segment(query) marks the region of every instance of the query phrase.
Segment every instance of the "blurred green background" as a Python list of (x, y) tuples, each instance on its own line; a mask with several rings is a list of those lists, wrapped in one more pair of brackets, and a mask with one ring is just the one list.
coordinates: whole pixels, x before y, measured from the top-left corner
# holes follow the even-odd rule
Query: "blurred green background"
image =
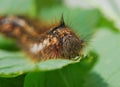
[(48, 23), (54, 24), (55, 22), (60, 20), (62, 13), (66, 24), (72, 28), (76, 33), (88, 43), (86, 47), (84, 52), (85, 56), (84, 57), (81, 61), (77, 62), (72, 61), (68, 60), (60, 60), (62, 59), (54, 60), (50, 60), (43, 62), (37, 63), (33, 63), (27, 59), (23, 52), (20, 51), (16, 45), (15, 41), (4, 37), (0, 35), (0, 87), (120, 87), (120, 82), (119, 84), (120, 78), (120, 42), (120, 9), (119, 0), (63, 0), (0, 0), (0, 15), (19, 15), (28, 16), (31, 18), (36, 18), (45, 22)]

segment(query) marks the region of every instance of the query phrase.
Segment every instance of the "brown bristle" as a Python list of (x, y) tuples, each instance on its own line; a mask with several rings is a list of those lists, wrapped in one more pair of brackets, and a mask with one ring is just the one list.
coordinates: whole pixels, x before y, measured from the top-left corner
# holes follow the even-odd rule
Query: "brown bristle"
[(8, 36), (12, 38), (16, 39), (16, 40), (24, 51), (32, 58), (36, 61), (40, 61), (50, 59), (58, 59), (56, 58), (70, 59), (74, 58), (77, 56), (81, 56), (81, 52), (84, 46), (84, 40), (83, 40), (76, 35), (70, 28), (66, 26), (64, 20), (63, 16), (62, 15), (60, 23), (58, 23), (54, 25), (49, 27), (50, 26), (46, 25), (48, 27), (43, 27), (41, 23), (42, 23), (37, 20), (33, 20), (25, 17), (17, 17), (11, 16), (13, 17), (0, 17), (0, 33), (5, 34), (3, 35)]

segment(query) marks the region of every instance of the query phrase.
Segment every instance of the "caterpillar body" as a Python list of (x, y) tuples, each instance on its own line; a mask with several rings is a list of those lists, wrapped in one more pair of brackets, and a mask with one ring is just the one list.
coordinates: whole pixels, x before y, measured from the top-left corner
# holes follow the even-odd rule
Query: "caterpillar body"
[(83, 47), (84, 49), (85, 41), (76, 35), (71, 28), (64, 23), (64, 21), (63, 16), (60, 21), (60, 22), (55, 24), (52, 26), (47, 26), (49, 25), (43, 26), (41, 22), (37, 20), (33, 20), (29, 18), (25, 17), (13, 16), (7, 16), (5, 17), (0, 17), (0, 33), (10, 38), (12, 38), (16, 40), (20, 46), (22, 50), (26, 52), (31, 58), (37, 61), (52, 59), (62, 58), (65, 59), (73, 59), (78, 56), (81, 56), (82, 51)]

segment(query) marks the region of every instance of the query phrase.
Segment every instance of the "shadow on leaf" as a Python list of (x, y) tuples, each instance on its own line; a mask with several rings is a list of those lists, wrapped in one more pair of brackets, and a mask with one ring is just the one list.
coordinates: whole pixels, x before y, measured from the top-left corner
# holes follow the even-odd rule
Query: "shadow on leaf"
[(84, 85), (83, 87), (109, 87), (109, 86), (100, 75), (94, 72), (90, 73), (89, 72), (87, 76), (86, 74)]

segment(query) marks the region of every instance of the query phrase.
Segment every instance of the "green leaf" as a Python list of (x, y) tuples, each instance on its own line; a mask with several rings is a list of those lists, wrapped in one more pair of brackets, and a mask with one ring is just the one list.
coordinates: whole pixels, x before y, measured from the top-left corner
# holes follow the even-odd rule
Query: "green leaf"
[(0, 77), (0, 87), (23, 87), (24, 81), (24, 79), (25, 75), (23, 75), (16, 77), (12, 78), (8, 78)]
[(27, 14), (31, 16), (37, 15), (34, 13), (36, 13), (35, 10), (35, 5), (34, 0), (0, 0), (0, 13), (1, 15), (8, 14), (6, 15), (11, 14), (19, 14), (17, 15), (23, 14)]
[[(83, 9), (70, 9), (66, 7), (62, 6), (57, 6), (59, 7), (55, 7), (44, 9), (40, 11), (40, 16), (39, 16), (41, 19), (46, 21), (50, 23), (52, 22), (53, 24), (59, 21), (60, 21), (62, 15), (63, 15), (65, 23), (65, 24), (75, 31), (80, 37), (87, 41), (90, 40), (90, 39), (95, 31), (96, 29), (94, 28), (98, 25), (100, 18), (100, 14), (98, 10), (96, 9), (87, 10)], [(49, 12), (49, 16), (48, 14)]]
[(34, 69), (34, 63), (33, 63), (25, 57), (22, 53), (14, 52), (9, 52), (0, 50), (0, 77), (12, 77), (23, 74), (24, 73), (30, 71)]
[(38, 15), (41, 10), (45, 8), (48, 9), (52, 7), (58, 6), (63, 4), (63, 2), (62, 4), (63, 0), (35, 0), (36, 13), (37, 15), (35, 16), (40, 16)]
[(115, 26), (113, 21), (108, 19), (104, 17), (104, 14), (103, 16), (101, 12), (101, 16), (99, 21), (98, 28), (102, 28), (112, 30), (114, 32), (119, 32), (118, 28)]
[(18, 51), (19, 49), (17, 46), (17, 45), (14, 40), (13, 40), (9, 38), (5, 38), (4, 36), (0, 35), (0, 49), (2, 49), (12, 51)]
[(93, 72), (88, 73), (86, 76), (85, 75), (83, 87), (109, 87), (109, 84), (105, 81), (104, 80), (103, 76), (102, 78), (100, 74)]
[(95, 63), (96, 63), (97, 59), (98, 56), (93, 52), (92, 51), (89, 55), (79, 62), (74, 64), (70, 64), (70, 65), (65, 67), (61, 69), (53, 70), (55, 71), (43, 72), (36, 72), (28, 73), (26, 77), (25, 76), (25, 80), (24, 87), (82, 87), (82, 86), (84, 82), (84, 78), (87, 73), (91, 70), (91, 67), (92, 69)]
[(113, 21), (115, 26), (118, 27), (116, 28), (120, 30), (120, 24), (119, 26), (120, 20), (120, 15), (119, 17), (120, 13), (120, 9), (118, 8), (120, 8), (119, 4), (119, 0), (101, 0), (103, 1), (97, 0), (91, 0), (93, 1), (87, 0), (88, 2), (89, 3), (90, 3), (101, 11), (104, 15), (104, 17), (108, 19), (109, 21)]
[[(107, 30), (101, 30), (97, 33), (96, 34), (93, 45), (95, 49), (98, 53), (100, 57), (98, 62), (93, 71), (94, 72), (98, 73), (102, 78), (104, 81), (105, 82), (110, 86), (108, 87), (119, 87), (120, 85), (119, 80), (120, 82), (120, 46), (119, 48), (120, 44), (120, 33), (115, 33), (114, 31), (114, 33)], [(98, 86), (99, 87), (99, 83)]]
[(74, 63), (76, 62), (74, 61), (59, 59), (53, 60), (55, 59), (45, 61), (38, 63), (34, 63), (22, 53), (18, 52), (14, 52), (0, 51), (0, 77), (14, 77), (25, 73), (31, 71), (48, 71), (61, 68), (69, 64)]
[(38, 65), (38, 69), (43, 71), (50, 70), (58, 69), (63, 67), (69, 64), (74, 63), (74, 61), (61, 59), (56, 59), (58, 60), (50, 60), (36, 64)]

